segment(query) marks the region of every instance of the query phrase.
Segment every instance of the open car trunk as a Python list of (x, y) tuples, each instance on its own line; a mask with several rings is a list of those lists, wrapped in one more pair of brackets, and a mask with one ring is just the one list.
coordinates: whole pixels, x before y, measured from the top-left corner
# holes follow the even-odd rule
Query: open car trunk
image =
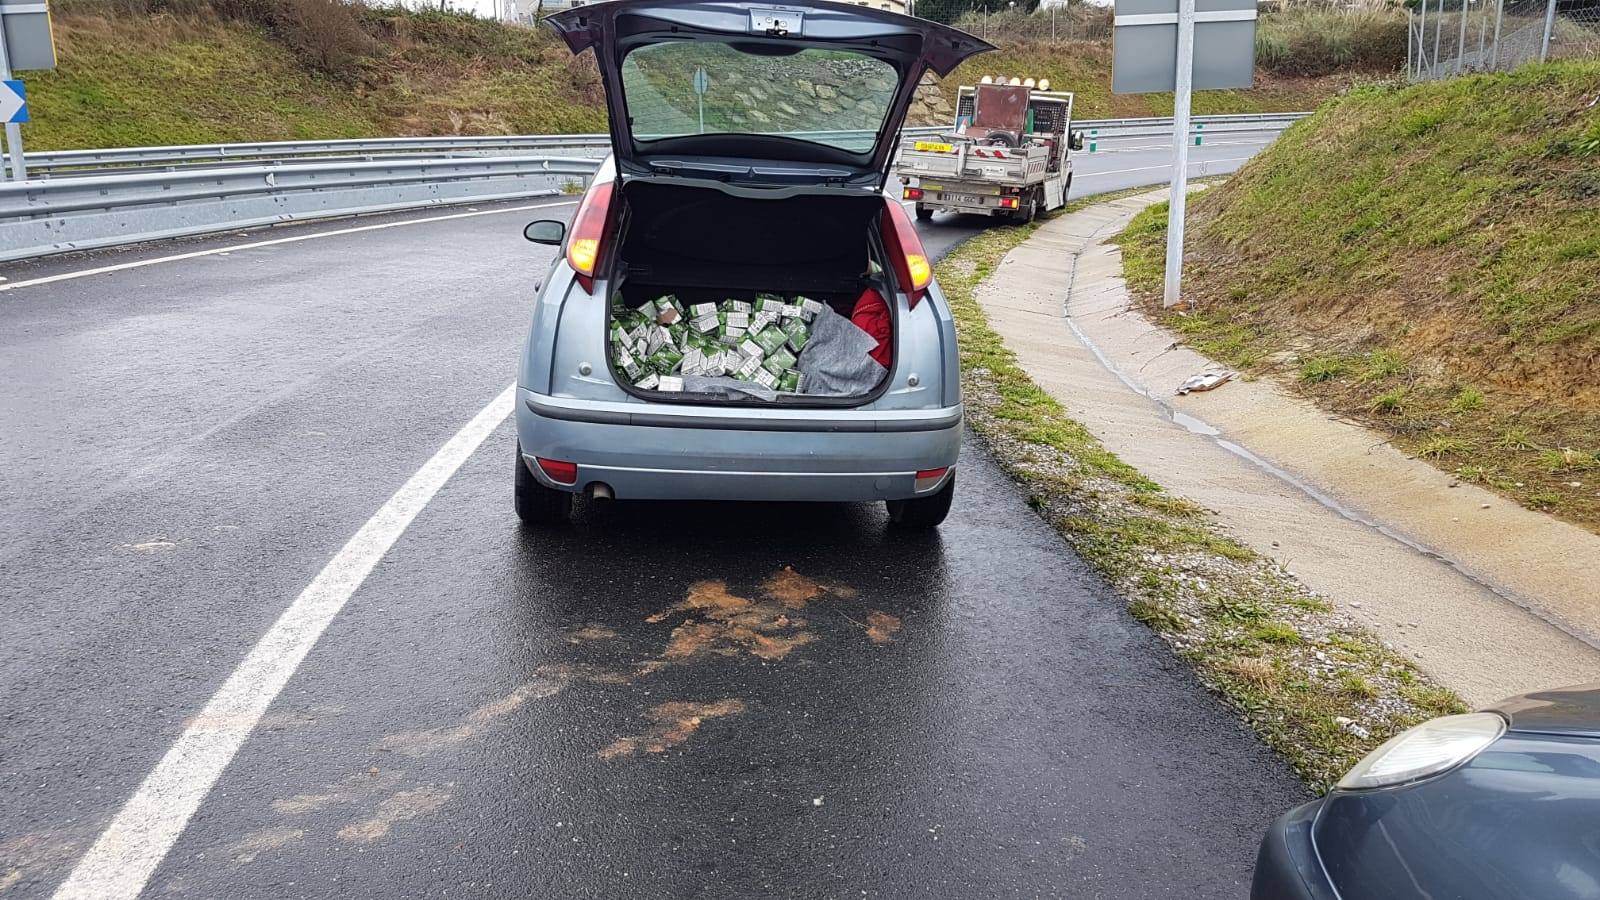
[(774, 199), (734, 195), (718, 188), (633, 179), (622, 188), (621, 239), (608, 326), (610, 363), (617, 382), (639, 397), (666, 402), (837, 405), (859, 405), (875, 398), (888, 382), (889, 368), (872, 359), (887, 320), (887, 349), (893, 354), (893, 304), (887, 302), (873, 334), (849, 321), (858, 300), (869, 287), (887, 300), (895, 295), (886, 279), (877, 229), (884, 202), (879, 195), (803, 195)]

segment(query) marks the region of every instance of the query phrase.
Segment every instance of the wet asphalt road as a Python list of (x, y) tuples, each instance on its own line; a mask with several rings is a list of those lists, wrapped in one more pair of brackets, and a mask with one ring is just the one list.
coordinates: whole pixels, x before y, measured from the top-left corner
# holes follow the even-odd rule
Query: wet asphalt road
[[(150, 880), (145, 896), (956, 897), (1243, 897), (1260, 827), (1305, 793), (1278, 759), (1260, 747), (1039, 521), (979, 445), (965, 448), (955, 514), (936, 537), (894, 536), (877, 506), (589, 504), (567, 532), (527, 534), (508, 508), (514, 435), (506, 421), (435, 497), (329, 627)], [(501, 206), (430, 223), (436, 212), (316, 225), (4, 267), (10, 282), (169, 254), (231, 245), (235, 251), (0, 292), (0, 504), (0, 897), (47, 897), (260, 635), (371, 514), (511, 377), (536, 279), (550, 254), (519, 239), (520, 224), (542, 213)], [(936, 256), (973, 231), (976, 223), (936, 220), (924, 233)], [(749, 642), (736, 627), (744, 614), (780, 623), (769, 642)], [(261, 238), (323, 233), (305, 242), (245, 248)], [(333, 234), (392, 221), (395, 229)]]

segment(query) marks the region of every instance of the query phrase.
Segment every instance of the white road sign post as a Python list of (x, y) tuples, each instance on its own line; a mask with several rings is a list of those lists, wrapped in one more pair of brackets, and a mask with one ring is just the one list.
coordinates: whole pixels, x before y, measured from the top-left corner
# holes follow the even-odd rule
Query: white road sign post
[(1173, 160), (1163, 304), (1169, 307), (1180, 302), (1192, 90), (1251, 88), (1254, 72), (1255, 0), (1115, 0), (1113, 90), (1117, 93), (1140, 93), (1170, 91), (1174, 93)]
[(700, 66), (695, 69), (692, 83), (693, 89), (697, 97), (699, 117), (699, 133), (703, 134), (705, 130), (704, 121), (704, 96), (708, 88), (708, 77), (704, 67)]
[(1177, 304), (1180, 298), (1185, 227), (1188, 155), (1191, 107), (1194, 45), (1195, 0), (1179, 0), (1178, 8), (1173, 135), (1174, 159), (1169, 195), (1168, 241), (1166, 249), (1163, 306), (1169, 308)]
[[(25, 70), (53, 69), (56, 63), (47, 4), (41, 0), (22, 2), (0, 0), (0, 81), (11, 82), (13, 68)], [(9, 156), (11, 177), (16, 180), (26, 180), (26, 170), (19, 122), (27, 120), (27, 109), (18, 81), (16, 89), (9, 85), (0, 85), (0, 95), (9, 95), (12, 99), (0, 99), (0, 111), (9, 113), (0, 117), (5, 123), (6, 148)]]

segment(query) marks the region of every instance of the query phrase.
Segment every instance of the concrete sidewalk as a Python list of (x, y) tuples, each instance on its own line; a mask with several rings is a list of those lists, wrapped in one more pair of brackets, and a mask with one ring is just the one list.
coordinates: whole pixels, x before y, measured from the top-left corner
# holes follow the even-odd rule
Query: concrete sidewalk
[(1164, 190), (1100, 204), (1042, 225), (1031, 239), (1010, 254), (977, 294), (988, 318), (1033, 378), (1116, 454), (1175, 493), (1204, 505), (1242, 542), (1286, 565), (1303, 582), (1414, 659), (1423, 670), (1476, 705), (1534, 689), (1600, 680), (1600, 537), (1453, 478), (1392, 448), (1381, 434), (1332, 418), (1268, 380), (1232, 382), (1211, 393), (1174, 396), (1184, 378), (1216, 366), (1130, 307), (1117, 246), (1106, 244), (1140, 210), (1167, 197)]

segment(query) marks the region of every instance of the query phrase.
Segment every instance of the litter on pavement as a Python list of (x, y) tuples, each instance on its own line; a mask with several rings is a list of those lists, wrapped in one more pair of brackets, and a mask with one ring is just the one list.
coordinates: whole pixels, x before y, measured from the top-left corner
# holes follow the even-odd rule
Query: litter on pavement
[(1179, 395), (1185, 395), (1192, 392), (1203, 392), (1213, 390), (1236, 377), (1238, 373), (1234, 371), (1224, 371), (1222, 372), (1207, 372), (1194, 375), (1185, 380), (1175, 393)]

